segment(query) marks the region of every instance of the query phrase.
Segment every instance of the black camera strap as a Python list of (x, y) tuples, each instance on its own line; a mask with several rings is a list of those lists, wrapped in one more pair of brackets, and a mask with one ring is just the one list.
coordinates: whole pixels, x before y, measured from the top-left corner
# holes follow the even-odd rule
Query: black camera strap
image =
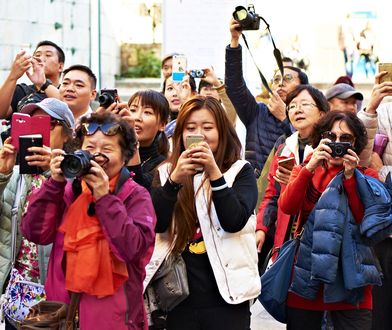
[[(282, 59), (280, 50), (277, 48), (273, 38), (270, 30), (270, 26), (263, 17), (259, 16), (262, 21), (266, 24), (266, 28), (271, 38), (272, 44), (274, 49), (273, 52), (276, 61), (280, 72), (281, 72), (282, 77), (284, 77), (284, 71)], [(261, 79), (263, 85), (270, 94), (272, 94), (272, 91), (269, 85), (267, 80), (262, 73), (257, 64), (250, 49), (246, 38), (243, 32), (242, 31), (242, 36), (245, 44), (257, 69)]]

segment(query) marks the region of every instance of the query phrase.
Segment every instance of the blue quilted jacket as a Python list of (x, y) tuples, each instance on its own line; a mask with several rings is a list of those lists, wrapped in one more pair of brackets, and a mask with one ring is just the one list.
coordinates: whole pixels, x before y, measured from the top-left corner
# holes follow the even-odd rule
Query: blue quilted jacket
[(358, 304), (363, 299), (363, 288), (368, 285), (381, 285), (381, 274), (370, 246), (386, 238), (392, 231), (391, 195), (382, 183), (376, 179), (363, 175), (359, 170), (355, 171), (357, 190), (363, 204), (365, 213), (361, 224), (356, 223), (349, 207), (347, 197), (344, 191), (342, 180), (343, 174), (339, 173), (331, 182), (320, 198), (310, 215), (305, 225), (295, 267), (290, 291), (302, 297), (312, 300), (316, 298), (320, 285), (324, 284), (324, 303), (331, 303), (345, 301), (352, 304)]
[(265, 103), (257, 103), (254, 97), (248, 89), (244, 80), (242, 68), (242, 47), (234, 48), (227, 46), (226, 51), (225, 76), (226, 92), (235, 108), (238, 116), (245, 126), (247, 131), (246, 134), (245, 159), (248, 160), (255, 170), (256, 177), (259, 176), (266, 160), (276, 141), (281, 135), (286, 134), (287, 137), (292, 134), (290, 124), (287, 118), (283, 121), (276, 119), (270, 112)]

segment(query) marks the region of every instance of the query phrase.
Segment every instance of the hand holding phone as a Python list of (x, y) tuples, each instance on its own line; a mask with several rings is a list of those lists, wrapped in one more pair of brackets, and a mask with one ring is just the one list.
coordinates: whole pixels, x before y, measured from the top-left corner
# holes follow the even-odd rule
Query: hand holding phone
[(379, 63), (378, 66), (378, 71), (380, 72), (384, 71), (388, 72), (388, 73), (380, 78), (380, 83), (387, 82), (385, 81), (392, 82), (392, 63)]
[(288, 158), (282, 159), (278, 161), (278, 165), (281, 166), (286, 169), (290, 171), (292, 170), (295, 164), (295, 159), (294, 157), (290, 157)]
[(30, 156), (35, 154), (27, 150), (31, 147), (42, 147), (43, 145), (42, 136), (39, 134), (35, 134), (31, 135), (25, 135), (19, 137), (19, 156), (20, 174), (38, 174), (43, 172), (42, 168), (35, 166), (31, 166), (28, 164), (28, 160), (26, 160), (26, 156)]
[[(200, 134), (190, 134), (186, 136), (186, 138), (185, 145), (186, 149), (190, 149), (194, 148), (198, 146), (200, 142), (204, 141), (204, 136)], [(196, 171), (203, 171), (203, 167), (198, 167), (200, 168), (196, 168)]]
[(204, 136), (200, 134), (190, 134), (186, 136), (186, 138), (185, 145), (186, 149), (191, 149), (197, 146), (200, 142), (204, 141)]
[(0, 173), (3, 174), (9, 174), (13, 169), (16, 163), (16, 155), (17, 155), (16, 151), (14, 147), (11, 143), (11, 137), (8, 137), (4, 142), (3, 146), (0, 149)]
[(173, 82), (178, 83), (182, 82), (182, 81), (185, 76), (187, 68), (187, 58), (183, 55), (175, 55), (173, 56), (172, 73), (172, 78)]
[(291, 172), (295, 164), (295, 159), (294, 157), (290, 157), (288, 158), (279, 160), (278, 163), (278, 168), (274, 176), (275, 181), (279, 182), (279, 183), (287, 185), (291, 174)]
[(40, 134), (42, 139), (42, 143), (47, 146), (50, 146), (50, 116), (48, 115), (36, 116), (30, 117), (30, 115), (22, 113), (15, 113), (12, 115), (11, 126), (11, 130), (12, 144), (19, 152), (19, 136), (35, 134)]

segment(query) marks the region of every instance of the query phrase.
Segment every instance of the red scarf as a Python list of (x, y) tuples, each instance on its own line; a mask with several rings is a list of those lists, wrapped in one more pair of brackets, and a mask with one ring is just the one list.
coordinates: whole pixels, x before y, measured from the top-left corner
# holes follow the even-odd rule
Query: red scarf
[[(100, 297), (104, 296), (113, 295), (118, 288), (128, 279), (128, 274), (126, 264), (122, 261), (118, 260), (110, 250), (109, 244), (105, 237), (97, 214), (90, 216), (86, 213), (90, 203), (96, 201), (86, 183), (82, 180), (82, 193), (71, 205), (68, 210), (63, 223), (58, 230), (64, 233), (64, 250), (66, 254), (66, 289), (73, 292), (81, 292)], [(109, 183), (110, 190), (113, 191), (118, 179), (118, 175), (111, 179)]]

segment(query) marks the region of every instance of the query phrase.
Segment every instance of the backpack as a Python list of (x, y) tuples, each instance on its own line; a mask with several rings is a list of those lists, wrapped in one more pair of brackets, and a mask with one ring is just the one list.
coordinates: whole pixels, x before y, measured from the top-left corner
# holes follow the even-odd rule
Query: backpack
[(17, 112), (21, 112), (21, 110), (25, 105), (33, 103), (38, 103), (40, 102), (47, 97), (46, 94), (35, 90), (35, 88), (30, 85), (31, 86), (24, 84), (20, 84), (21, 87), (26, 95), (18, 102), (17, 107)]

